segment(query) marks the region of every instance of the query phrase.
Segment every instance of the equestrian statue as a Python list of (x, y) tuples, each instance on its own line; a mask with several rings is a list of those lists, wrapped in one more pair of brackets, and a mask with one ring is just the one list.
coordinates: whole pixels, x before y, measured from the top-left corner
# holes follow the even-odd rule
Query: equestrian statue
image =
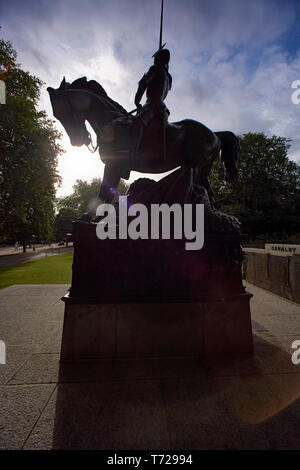
[[(98, 197), (100, 201), (110, 203), (114, 197), (121, 178), (128, 179), (132, 170), (143, 173), (162, 173), (179, 168), (183, 171), (189, 170), (189, 187), (202, 188), (202, 194), (213, 211), (215, 202), (214, 196), (209, 184), (208, 177), (214, 161), (219, 157), (224, 164), (228, 178), (233, 180), (237, 175), (237, 160), (240, 147), (238, 138), (230, 131), (214, 132), (198, 121), (187, 119), (175, 122), (168, 122), (169, 111), (164, 101), (172, 85), (172, 78), (169, 72), (170, 51), (162, 46), (154, 55), (154, 63), (139, 82), (135, 97), (136, 115), (127, 111), (118, 103), (109, 97), (103, 87), (98, 82), (82, 77), (68, 84), (64, 77), (58, 89), (48, 88), (54, 116), (60, 121), (67, 133), (73, 146), (92, 145), (92, 138), (84, 123), (88, 121), (97, 136), (97, 145), (94, 150), (99, 149), (100, 158), (105, 165), (104, 173)], [(80, 218), (86, 222), (91, 221), (95, 213), (91, 211)], [(147, 102), (142, 106), (140, 102), (145, 92)]]

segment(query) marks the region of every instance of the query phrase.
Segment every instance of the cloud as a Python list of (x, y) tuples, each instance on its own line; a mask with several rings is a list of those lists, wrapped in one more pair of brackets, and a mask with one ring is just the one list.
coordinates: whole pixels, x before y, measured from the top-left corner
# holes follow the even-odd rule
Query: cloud
[[(269, 0), (201, 0), (165, 0), (164, 39), (171, 51), (170, 71), (173, 76), (173, 87), (167, 99), (172, 121), (189, 118), (197, 119), (214, 130), (232, 130), (237, 133), (258, 131), (285, 136), (293, 139), (290, 157), (300, 161), (300, 140), (298, 129), (300, 107), (291, 103), (291, 82), (300, 78), (300, 55), (289, 52), (288, 40), (299, 21), (297, 3), (293, 1)], [(84, 75), (99, 81), (110, 95), (128, 109), (133, 109), (137, 82), (152, 63), (151, 57), (158, 44), (160, 0), (113, 0), (107, 1), (85, 0), (20, 1), (10, 0), (0, 10), (3, 38), (11, 40), (19, 55), (19, 60), (25, 69), (38, 76), (49, 86), (58, 86), (63, 76), (69, 81)], [(67, 151), (60, 159), (60, 170), (64, 180), (60, 194), (71, 192), (71, 184), (76, 178), (97, 176), (104, 170), (95, 155), (91, 156), (85, 149), (72, 149), (65, 135), (63, 144)], [(44, 88), (41, 98), (40, 106), (52, 114), (48, 96)]]

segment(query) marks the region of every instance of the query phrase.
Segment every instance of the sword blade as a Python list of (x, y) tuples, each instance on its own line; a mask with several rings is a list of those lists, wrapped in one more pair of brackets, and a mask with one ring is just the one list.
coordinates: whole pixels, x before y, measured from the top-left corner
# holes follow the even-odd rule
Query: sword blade
[(159, 50), (162, 46), (162, 38), (163, 22), (164, 5), (164, 0), (161, 0), (161, 10), (160, 27), (160, 33), (159, 46)]

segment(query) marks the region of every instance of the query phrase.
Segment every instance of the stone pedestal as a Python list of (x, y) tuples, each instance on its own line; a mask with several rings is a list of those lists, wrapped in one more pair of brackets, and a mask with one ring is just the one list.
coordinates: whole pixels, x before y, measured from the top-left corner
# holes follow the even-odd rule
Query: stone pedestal
[(62, 299), (66, 302), (61, 356), (62, 360), (76, 359), (161, 356), (166, 355), (202, 355), (252, 351), (252, 335), (249, 302), (251, 295), (245, 292), (242, 282), (240, 237), (236, 235), (206, 235), (203, 249), (198, 251), (185, 251), (185, 240), (99, 240), (96, 236), (96, 225), (74, 223), (73, 227), (74, 253), (72, 283), (69, 294)]
[(101, 359), (108, 358), (174, 356), (190, 355), (195, 356), (252, 351), (252, 335), (249, 304), (249, 294), (245, 293), (231, 300), (210, 302), (170, 303), (85, 303), (78, 300), (74, 302), (67, 296), (63, 299), (66, 301), (61, 360), (82, 359)]
[(178, 240), (111, 239), (101, 240), (96, 237), (96, 224), (87, 224), (73, 223), (74, 257), (72, 271), (72, 284), (70, 290), (70, 298), (92, 300), (102, 303), (134, 302), (151, 303), (210, 301), (215, 301), (232, 298), (244, 293), (245, 289), (242, 284), (241, 271), (242, 252), (239, 235), (205, 235), (204, 247), (197, 251), (189, 251), (185, 249), (186, 239)]

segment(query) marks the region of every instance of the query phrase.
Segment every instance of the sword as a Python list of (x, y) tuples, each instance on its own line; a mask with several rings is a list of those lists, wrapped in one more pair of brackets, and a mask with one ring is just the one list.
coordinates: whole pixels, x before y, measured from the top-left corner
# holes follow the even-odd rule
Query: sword
[(163, 21), (164, 5), (164, 0), (161, 0), (161, 10), (160, 27), (160, 32), (159, 45), (159, 49), (163, 48), (162, 47), (162, 37), (163, 25)]

